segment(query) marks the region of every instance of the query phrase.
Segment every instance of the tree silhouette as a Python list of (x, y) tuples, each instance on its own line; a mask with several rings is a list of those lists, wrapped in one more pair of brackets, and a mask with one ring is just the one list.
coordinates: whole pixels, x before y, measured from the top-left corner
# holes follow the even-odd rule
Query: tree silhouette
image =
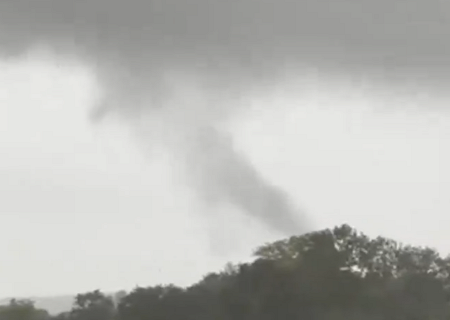
[[(186, 288), (169, 285), (160, 285), (149, 287), (139, 287), (128, 293), (122, 292), (113, 299), (98, 291), (77, 295), (72, 311), (52, 318), (56, 320), (273, 320), (278, 319), (345, 320), (450, 320), (449, 298), (450, 294), (450, 259), (442, 257), (432, 248), (408, 246), (382, 236), (372, 239), (347, 225), (332, 228), (309, 233), (265, 244), (255, 250), (253, 262), (227, 266), (223, 271), (209, 273), (196, 283)], [(7, 320), (28, 320), (33, 318), (15, 317)], [(0, 310), (15, 310), (12, 305)], [(26, 303), (21, 311), (28, 310)]]

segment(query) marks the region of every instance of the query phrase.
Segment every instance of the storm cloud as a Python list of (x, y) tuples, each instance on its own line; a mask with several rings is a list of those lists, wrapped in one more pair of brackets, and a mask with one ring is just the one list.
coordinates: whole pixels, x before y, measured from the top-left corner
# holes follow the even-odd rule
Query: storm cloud
[[(287, 76), (294, 76), (307, 70), (348, 76), (360, 81), (371, 80), (403, 85), (407, 87), (447, 85), (450, 71), (450, 42), (446, 40), (450, 27), (450, 2), (435, 0), (404, 1), (398, 0), (340, 0), (246, 0), (232, 1), (210, 0), (4, 0), (0, 4), (0, 52), (5, 58), (19, 55), (34, 46), (48, 46), (60, 54), (81, 60), (95, 71), (105, 94), (102, 103), (92, 112), (93, 119), (100, 119), (113, 110), (128, 120), (158, 114), (178, 136), (170, 146), (192, 168), (200, 164), (199, 169), (191, 170), (192, 182), (203, 196), (230, 202), (279, 231), (288, 233), (300, 228), (297, 222), (299, 214), (282, 191), (268, 183), (233, 146), (221, 126), (242, 107), (238, 100), (249, 91)], [(197, 96), (183, 88), (193, 83)]]
[(438, 73), (449, 67), (450, 59), (447, 54), (450, 44), (446, 41), (449, 28), (450, 3), (438, 0), (406, 2), (399, 0), (390, 1), (352, 0), (339, 1), (325, 0), (316, 1), (312, 0), (291, 1), (285, 0), (239, 1), (199, 0), (186, 1), (176, 0), (90, 0), (73, 1), (69, 0), (4, 0), (0, 5), (1, 42), (4, 52), (15, 53), (28, 47), (33, 43), (45, 43), (62, 46), (74, 50), (92, 63), (105, 67), (118, 66), (132, 72), (134, 77), (156, 75), (168, 69), (192, 71), (222, 80), (244, 82), (253, 77), (260, 77), (276, 71), (291, 63), (314, 64), (349, 72), (357, 70), (391, 71)]

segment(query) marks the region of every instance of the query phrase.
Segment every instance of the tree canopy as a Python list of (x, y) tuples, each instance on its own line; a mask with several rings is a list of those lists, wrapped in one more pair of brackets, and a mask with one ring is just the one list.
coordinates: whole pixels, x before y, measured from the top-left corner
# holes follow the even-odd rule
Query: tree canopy
[(450, 257), (443, 258), (433, 248), (410, 246), (381, 236), (373, 239), (347, 225), (305, 234), (262, 245), (254, 251), (255, 260), (251, 263), (229, 264), (222, 272), (211, 272), (194, 284), (186, 288), (173, 285), (161, 285), (136, 288), (130, 292), (120, 292), (113, 296), (107, 296), (99, 290), (76, 295), (71, 311), (55, 316), (49, 315), (46, 311), (37, 309), (31, 301), (11, 300), (10, 304), (0, 308), (0, 320), (212, 320), (273, 320), (277, 319), (340, 320), (431, 320), (450, 319)]

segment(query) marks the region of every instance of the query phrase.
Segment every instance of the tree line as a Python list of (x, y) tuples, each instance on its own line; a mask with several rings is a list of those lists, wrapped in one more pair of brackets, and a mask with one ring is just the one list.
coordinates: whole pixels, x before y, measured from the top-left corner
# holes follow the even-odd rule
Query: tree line
[(429, 320), (450, 319), (450, 257), (442, 257), (432, 248), (407, 245), (384, 237), (371, 238), (347, 225), (309, 233), (262, 245), (254, 251), (255, 260), (250, 263), (228, 264), (223, 271), (209, 273), (196, 283), (186, 288), (173, 285), (161, 285), (136, 288), (130, 292), (120, 292), (112, 296), (98, 290), (76, 295), (71, 311), (51, 316), (47, 311), (36, 308), (32, 301), (12, 299), (8, 305), (0, 307), (0, 320), (279, 320), (303, 319), (310, 320)]

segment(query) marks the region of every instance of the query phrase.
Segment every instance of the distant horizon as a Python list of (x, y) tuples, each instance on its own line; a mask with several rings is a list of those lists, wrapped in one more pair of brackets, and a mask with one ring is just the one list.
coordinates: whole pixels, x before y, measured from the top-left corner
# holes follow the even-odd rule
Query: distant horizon
[[(186, 285), (181, 285), (170, 281), (161, 283), (157, 282), (136, 284), (135, 285), (121, 288), (112, 289), (96, 287), (92, 287), (72, 293), (67, 293), (37, 294), (26, 294), (18, 296), (6, 296), (0, 297), (0, 304), (8, 303), (12, 299), (29, 299), (33, 301), (35, 299), (40, 300), (68, 298), (71, 302), (76, 295), (99, 290), (108, 296), (124, 291), (124, 292), (128, 293), (132, 292), (135, 288), (144, 288), (157, 285), (174, 285), (186, 288), (196, 283), (209, 273), (214, 272), (220, 272), (230, 263), (234, 265), (238, 265), (242, 263), (253, 261), (255, 257), (251, 256), (247, 259), (239, 261), (228, 261), (220, 268), (213, 270), (209, 270), (191, 283)], [(427, 245), (426, 243), (412, 243), (391, 237), (387, 235), (379, 233), (370, 234), (352, 225), (349, 226), (373, 239), (379, 236), (384, 238), (393, 240), (402, 245), (409, 245), (422, 248), (427, 247), (436, 250), (444, 258), (450, 256), (450, 252), (443, 252), (432, 246)], [(276, 241), (290, 238), (288, 237), (274, 238), (272, 241)], [(330, 229), (342, 225), (342, 224), (325, 227), (325, 229)], [(313, 232), (321, 230), (310, 230)], [(300, 236), (300, 234), (294, 236)], [(263, 246), (263, 243), (259, 244)]]

